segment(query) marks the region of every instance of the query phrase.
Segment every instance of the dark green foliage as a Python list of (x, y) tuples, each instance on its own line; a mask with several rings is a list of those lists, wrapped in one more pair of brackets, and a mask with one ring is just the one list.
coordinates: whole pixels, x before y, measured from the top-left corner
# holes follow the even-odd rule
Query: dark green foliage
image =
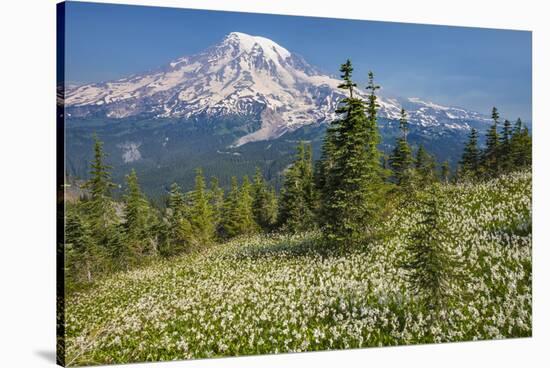
[(418, 148), (414, 164), (417, 174), (418, 185), (421, 187), (424, 187), (436, 181), (435, 168), (436, 170), (436, 162), (434, 157), (429, 154), (426, 150), (422, 144)]
[(469, 138), (467, 143), (464, 149), (464, 152), (460, 163), (461, 167), (461, 176), (464, 178), (474, 178), (479, 177), (480, 173), (480, 167), (481, 153), (478, 147), (478, 134), (476, 129), (472, 128), (470, 132)]
[(103, 259), (103, 255), (100, 248), (94, 242), (90, 226), (76, 208), (72, 208), (66, 211), (65, 228), (65, 245), (66, 267), (66, 274), (68, 281), (73, 283), (92, 282), (96, 274), (100, 270)]
[(163, 240), (160, 251), (163, 256), (171, 256), (179, 254), (186, 250), (190, 247), (192, 239), (192, 231), (191, 224), (188, 219), (189, 213), (189, 206), (186, 202), (184, 197), (178, 185), (176, 183), (172, 184), (168, 199), (168, 207), (165, 222), (161, 227), (161, 233)]
[(392, 181), (399, 186), (407, 186), (411, 179), (411, 172), (413, 161), (412, 152), (406, 138), (408, 130), (408, 123), (406, 117), (406, 112), (402, 108), (401, 113), (400, 124), (401, 136), (397, 138), (394, 149), (389, 158), (389, 163), (392, 173)]
[(196, 243), (202, 245), (211, 243), (215, 237), (215, 232), (216, 228), (215, 223), (214, 212), (209, 201), (209, 196), (206, 192), (206, 186), (203, 174), (201, 169), (196, 169), (195, 188), (191, 195), (191, 200), (192, 204), (190, 210), (190, 218), (189, 220), (192, 226), (193, 237)]
[(222, 232), (223, 213), (224, 199), (224, 193), (223, 189), (219, 187), (219, 182), (217, 177), (212, 177), (210, 182), (209, 201), (211, 207), (213, 212), (213, 222), (215, 229), (216, 235), (220, 236)]
[(225, 199), (223, 214), (222, 233), (225, 238), (230, 238), (239, 235), (239, 217), (237, 211), (238, 207), (239, 195), (239, 190), (237, 178), (235, 176), (231, 178), (231, 188), (228, 194)]
[(340, 72), (342, 73), (341, 76), (343, 82), (337, 87), (349, 91), (350, 95), (350, 98), (353, 98), (353, 89), (358, 85), (351, 80), (353, 69), (353, 68), (350, 60), (348, 59), (345, 63), (341, 65)]
[[(374, 83), (374, 73), (369, 70), (368, 77), (368, 83), (366, 89), (370, 92), (368, 98), (366, 112), (367, 112), (366, 129), (366, 137), (367, 161), (369, 172), (369, 185), (372, 195), (375, 195), (380, 199), (380, 197), (384, 192), (384, 188), (383, 184), (387, 174), (381, 164), (381, 160), (382, 154), (378, 147), (381, 141), (381, 137), (379, 132), (377, 112), (379, 106), (377, 102), (376, 91), (381, 87)], [(408, 129), (406, 123), (404, 129), (405, 133)]]
[(531, 137), (526, 126), (525, 127), (519, 118), (514, 127), (509, 120), (505, 120), (501, 132), (498, 132), (498, 126), (500, 117), (497, 109), (493, 108), (492, 115), (493, 123), (487, 132), (485, 149), (481, 152), (478, 148), (478, 138), (476, 129), (472, 129), (461, 160), (458, 175), (462, 180), (468, 180), (484, 178), (487, 179), (495, 178), (501, 174), (525, 168), (531, 166)]
[(441, 165), (440, 170), (440, 178), (441, 182), (446, 184), (450, 182), (449, 181), (451, 173), (450, 165), (448, 161), (444, 161)]
[(365, 103), (360, 99), (353, 97), (353, 84), (351, 80), (351, 64), (349, 60), (341, 67), (343, 82), (340, 87), (348, 92), (350, 96), (343, 99), (337, 111), (341, 117), (332, 122), (324, 146), (323, 156), (325, 161), (320, 164), (324, 182), (317, 186), (321, 188), (321, 209), (320, 214), (323, 233), (328, 241), (335, 241), (342, 246), (355, 244), (364, 238), (372, 228), (375, 218), (379, 214), (384, 186), (380, 155), (377, 146), (380, 140), (378, 132), (376, 113), (377, 107), (375, 91), (380, 87), (375, 85), (373, 73), (369, 73), (369, 83), (367, 88), (370, 92), (365, 115)]
[(120, 270), (127, 270), (140, 263), (143, 259), (139, 255), (137, 251), (137, 247), (133, 240), (129, 238), (125, 230), (124, 224), (119, 223), (110, 227), (109, 226), (108, 236), (106, 245), (107, 253), (110, 263), (110, 268), (115, 271)]
[(223, 233), (224, 237), (229, 238), (241, 235), (254, 233), (259, 230), (259, 226), (255, 221), (252, 207), (253, 203), (252, 190), (248, 177), (245, 176), (241, 187), (239, 189), (238, 185), (237, 178), (233, 176), (231, 183), (231, 189), (226, 199), (224, 207), (224, 212)]
[[(125, 234), (123, 244), (124, 250), (119, 255), (126, 259), (123, 263), (125, 264), (129, 263), (134, 264), (139, 262), (144, 257), (156, 255), (156, 240), (153, 232), (153, 228), (156, 222), (156, 218), (147, 200), (141, 191), (135, 169), (127, 177), (127, 184), (126, 193), (123, 198), (124, 200), (124, 219), (123, 230)], [(120, 239), (114, 239), (116, 243)], [(115, 238), (119, 236), (115, 234)]]
[(500, 139), (499, 144), (500, 171), (504, 172), (509, 172), (513, 170), (513, 165), (511, 144), (512, 134), (512, 126), (510, 121), (506, 119), (503, 124), (503, 127), (499, 139)]
[(482, 164), (483, 172), (486, 176), (491, 177), (496, 177), (500, 172), (501, 167), (501, 163), (499, 159), (500, 143), (499, 132), (498, 134), (499, 114), (497, 108), (493, 106), (492, 115), (493, 123), (487, 132), (486, 137), (486, 144), (485, 149), (483, 153), (483, 160)]
[(445, 306), (449, 295), (452, 282), (455, 276), (456, 261), (445, 245), (448, 239), (447, 225), (441, 215), (442, 202), (440, 189), (435, 184), (429, 192), (421, 193), (417, 196), (420, 218), (408, 241), (406, 248), (408, 255), (403, 265), (407, 273), (407, 280), (411, 288), (425, 306), (430, 310), (438, 310)]
[(290, 232), (306, 231), (314, 228), (315, 224), (315, 213), (316, 195), (313, 174), (313, 165), (312, 160), (311, 145), (306, 145), (301, 141), (297, 148), (297, 152), (295, 160), (285, 173), (285, 179), (283, 188), (281, 194), (279, 223), (285, 229)]
[(98, 244), (107, 244), (108, 240), (108, 236), (111, 231), (110, 227), (116, 225), (116, 218), (112, 200), (110, 196), (110, 191), (114, 186), (111, 180), (109, 171), (111, 167), (105, 164), (105, 154), (103, 150), (103, 144), (95, 135), (94, 140), (94, 159), (91, 165), (90, 180), (86, 182), (85, 187), (89, 192), (89, 200), (85, 202), (85, 211), (87, 216), (94, 241)]
[(257, 224), (265, 231), (271, 230), (277, 221), (277, 204), (274, 189), (269, 187), (265, 181), (260, 168), (257, 168), (252, 187), (253, 197), (253, 208), (254, 218)]
[(333, 170), (336, 146), (336, 137), (338, 124), (335, 120), (327, 129), (323, 141), (321, 155), (320, 159), (315, 164), (314, 181), (317, 191), (322, 194), (329, 188), (325, 186), (328, 184), (327, 175)]
[(531, 166), (532, 156), (532, 139), (529, 133), (527, 126), (523, 125), (522, 121), (518, 119), (514, 127), (510, 141), (510, 150), (511, 160), (513, 163), (513, 167), (518, 168), (523, 168)]
[(239, 227), (239, 234), (250, 234), (254, 233), (258, 231), (258, 226), (254, 219), (253, 206), (252, 187), (249, 180), (247, 176), (245, 176), (241, 187), (239, 193), (238, 201), (236, 209)]

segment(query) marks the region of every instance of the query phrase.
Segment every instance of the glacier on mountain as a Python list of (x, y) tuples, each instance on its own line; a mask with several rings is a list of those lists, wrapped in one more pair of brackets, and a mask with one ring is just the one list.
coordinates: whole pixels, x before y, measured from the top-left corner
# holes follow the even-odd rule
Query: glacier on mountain
[[(273, 139), (305, 125), (324, 123), (334, 119), (338, 101), (344, 97), (343, 91), (338, 88), (339, 80), (323, 73), (309, 64), (301, 57), (267, 38), (232, 31), (219, 43), (195, 55), (182, 57), (171, 62), (164, 67), (154, 71), (107, 82), (89, 84), (67, 89), (65, 96), (65, 106), (70, 117), (84, 117), (97, 114), (116, 119), (139, 116), (158, 118), (187, 118), (204, 115), (210, 117), (233, 115), (258, 118), (262, 124), (258, 129), (238, 139), (236, 146), (250, 142)], [(451, 129), (469, 129), (468, 121), (485, 121), (485, 116), (459, 108), (447, 107), (413, 98), (403, 100), (381, 97), (377, 100), (380, 106), (379, 117), (397, 120), (402, 106), (408, 111), (410, 123), (425, 127), (441, 126)], [(365, 91), (356, 90), (358, 95), (365, 97)]]

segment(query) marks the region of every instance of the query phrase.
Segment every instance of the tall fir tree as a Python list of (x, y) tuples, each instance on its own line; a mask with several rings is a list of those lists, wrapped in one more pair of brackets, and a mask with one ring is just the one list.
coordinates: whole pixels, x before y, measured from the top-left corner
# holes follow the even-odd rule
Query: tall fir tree
[(273, 200), (272, 193), (266, 183), (259, 167), (257, 167), (252, 186), (253, 200), (253, 210), (255, 221), (264, 231), (268, 231), (272, 229), (277, 219), (277, 210), (273, 206)]
[(478, 146), (478, 134), (476, 129), (472, 128), (469, 135), (468, 140), (465, 146), (461, 161), (460, 160), (461, 170), (461, 176), (466, 179), (477, 178), (481, 174), (480, 169), (481, 169), (480, 165), (481, 153)]
[(271, 230), (275, 228), (277, 224), (279, 207), (278, 198), (276, 191), (274, 187), (270, 187), (268, 192), (267, 199), (267, 208), (266, 212), (268, 215), (270, 226), (267, 230)]
[(253, 209), (253, 199), (252, 186), (247, 176), (245, 176), (239, 189), (237, 177), (232, 177), (231, 182), (231, 189), (226, 198), (224, 207), (223, 232), (224, 236), (228, 238), (234, 237), (240, 235), (256, 233), (259, 229), (259, 225), (255, 221)]
[(120, 254), (122, 263), (126, 265), (139, 262), (139, 260), (147, 256), (154, 256), (156, 252), (152, 227), (154, 220), (154, 216), (151, 208), (140, 188), (136, 171), (133, 169), (126, 178), (127, 184), (126, 192), (123, 197), (124, 203), (124, 215), (125, 221), (123, 225), (125, 236), (124, 246), (125, 250)]
[(237, 177), (233, 176), (231, 179), (231, 187), (229, 192), (225, 199), (224, 204), (222, 220), (222, 235), (226, 238), (230, 238), (236, 236), (240, 234), (239, 218), (237, 210), (238, 210), (239, 196), (239, 188), (238, 184)]
[[(381, 163), (382, 152), (378, 148), (381, 138), (378, 126), (378, 119), (377, 117), (378, 107), (376, 91), (381, 87), (375, 84), (374, 79), (374, 73), (369, 70), (368, 77), (368, 81), (366, 89), (369, 93), (366, 109), (366, 144), (369, 173), (369, 189), (371, 192), (371, 196), (381, 199), (385, 190), (383, 183), (387, 175)], [(408, 122), (403, 126), (405, 132), (408, 132)]]
[(104, 259), (100, 248), (94, 242), (90, 226), (76, 208), (71, 208), (66, 211), (65, 224), (65, 253), (67, 276), (72, 284), (76, 284), (82, 282), (92, 282)]
[(89, 190), (90, 196), (89, 200), (85, 204), (86, 213), (89, 219), (90, 227), (94, 240), (98, 245), (107, 246), (109, 239), (109, 235), (112, 229), (110, 227), (116, 225), (117, 219), (110, 194), (111, 189), (115, 186), (112, 182), (109, 170), (112, 168), (105, 163), (106, 154), (103, 149), (103, 144), (95, 134), (94, 137), (94, 157), (91, 165), (90, 178), (86, 183), (84, 187)]
[(202, 170), (199, 167), (196, 171), (195, 183), (195, 187), (192, 193), (191, 198), (192, 207), (190, 209), (190, 222), (192, 227), (193, 237), (198, 245), (203, 245), (211, 243), (214, 239), (215, 235), (215, 223), (214, 212), (209, 201), (209, 195), (206, 190), (206, 185)]
[(313, 175), (313, 169), (311, 145), (305, 145), (303, 141), (297, 147), (297, 153), (294, 161), (290, 167), (285, 173), (285, 178), (281, 196), (279, 216), (279, 222), (288, 232), (297, 232), (311, 230), (315, 225), (315, 191)]
[(512, 136), (512, 125), (509, 120), (505, 119), (504, 121), (502, 130), (499, 139), (499, 153), (500, 167), (503, 172), (509, 172), (513, 170), (513, 162), (511, 142)]
[(498, 175), (500, 171), (499, 151), (499, 146), (500, 140), (498, 130), (499, 119), (500, 117), (497, 108), (493, 107), (492, 113), (492, 117), (493, 123), (487, 132), (486, 137), (486, 142), (485, 149), (483, 153), (483, 158), (482, 162), (483, 172), (486, 176), (490, 177), (494, 177)]
[(213, 211), (213, 221), (215, 229), (216, 236), (220, 236), (222, 232), (223, 217), (224, 197), (224, 190), (219, 186), (219, 182), (217, 177), (212, 177), (210, 181), (209, 202)]
[(436, 167), (436, 163), (434, 157), (430, 155), (423, 145), (419, 145), (416, 155), (414, 164), (418, 176), (417, 180), (420, 187), (425, 187), (432, 183), (436, 180), (435, 171)]
[(340, 83), (337, 87), (343, 89), (349, 92), (351, 100), (352, 98), (353, 100), (353, 89), (358, 85), (352, 81), (352, 75), (353, 69), (352, 64), (350, 59), (348, 59), (345, 63), (341, 65), (340, 71), (341, 73), (342, 83)]
[(321, 196), (326, 192), (329, 192), (328, 185), (329, 185), (328, 176), (333, 168), (334, 164), (335, 153), (336, 147), (337, 129), (340, 123), (338, 120), (334, 120), (327, 128), (323, 140), (320, 159), (315, 163), (314, 178), (314, 182), (316, 189)]
[(406, 248), (407, 256), (402, 265), (405, 269), (408, 283), (413, 291), (419, 298), (421, 302), (430, 312), (434, 312), (431, 316), (437, 316), (439, 310), (445, 306), (451, 294), (451, 284), (456, 274), (457, 261), (445, 245), (449, 235), (446, 224), (441, 215), (442, 199), (441, 191), (436, 184), (429, 191), (421, 193), (417, 196), (420, 218), (409, 238)]
[(530, 134), (527, 126), (524, 126), (522, 130), (521, 137), (521, 148), (522, 146), (521, 154), (519, 158), (518, 167), (532, 167), (532, 138)]
[(520, 169), (532, 166), (531, 165), (532, 155), (532, 139), (529, 133), (527, 126), (522, 123), (521, 119), (517, 119), (512, 134), (510, 141), (511, 160), (514, 169)]
[(410, 172), (413, 161), (412, 153), (407, 141), (408, 123), (405, 110), (401, 109), (400, 126), (400, 136), (397, 138), (395, 146), (389, 158), (389, 164), (392, 171), (392, 181), (399, 186), (405, 186), (411, 180), (411, 174)]
[(323, 166), (331, 168), (325, 172), (325, 182), (322, 186), (321, 201), (321, 217), (322, 229), (327, 240), (337, 242), (341, 247), (352, 245), (363, 239), (372, 228), (374, 218), (379, 212), (381, 188), (383, 190), (383, 181), (380, 154), (377, 147), (379, 140), (376, 113), (377, 109), (376, 96), (376, 91), (379, 87), (374, 84), (374, 75), (369, 72), (369, 83), (367, 88), (370, 92), (365, 114), (365, 104), (361, 99), (353, 97), (353, 89), (355, 85), (351, 80), (353, 68), (349, 59), (341, 68), (343, 82), (339, 87), (345, 90), (348, 96), (342, 100), (337, 112), (341, 117), (331, 123), (330, 132), (330, 139), (331, 149), (322, 153), (330, 164)]
[(165, 233), (161, 251), (164, 256), (171, 256), (179, 254), (189, 249), (192, 236), (192, 229), (191, 224), (188, 219), (189, 213), (189, 209), (184, 197), (179, 186), (177, 183), (172, 183), (168, 198), (167, 217), (165, 225), (163, 223), (163, 229)]
[(238, 201), (236, 211), (238, 220), (239, 230), (239, 234), (251, 234), (257, 232), (259, 228), (257, 224), (254, 219), (253, 204), (252, 187), (248, 178), (248, 176), (244, 176), (242, 184), (239, 193)]

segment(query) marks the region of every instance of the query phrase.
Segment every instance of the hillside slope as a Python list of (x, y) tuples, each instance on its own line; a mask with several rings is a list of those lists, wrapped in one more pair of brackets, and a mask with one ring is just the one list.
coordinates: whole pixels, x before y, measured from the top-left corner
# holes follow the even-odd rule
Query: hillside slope
[(464, 285), (453, 284), (450, 291), (454, 298), (441, 313), (440, 322), (429, 327), (426, 318), (406, 284), (404, 271), (399, 266), (405, 255), (404, 241), (414, 228), (419, 214), (413, 205), (402, 208), (383, 225), (382, 232), (385, 236), (366, 251), (356, 251), (343, 255), (320, 255), (318, 248), (319, 235), (315, 233), (287, 237), (261, 236), (239, 239), (170, 261), (163, 261), (139, 270), (118, 274), (96, 283), (91, 289), (69, 295), (66, 300), (67, 334), (67, 362), (71, 365), (163, 360), (406, 344), (531, 336), (531, 173), (515, 173), (483, 184), (448, 185), (444, 190), (445, 200), (442, 215), (449, 234), (445, 246), (460, 262)]

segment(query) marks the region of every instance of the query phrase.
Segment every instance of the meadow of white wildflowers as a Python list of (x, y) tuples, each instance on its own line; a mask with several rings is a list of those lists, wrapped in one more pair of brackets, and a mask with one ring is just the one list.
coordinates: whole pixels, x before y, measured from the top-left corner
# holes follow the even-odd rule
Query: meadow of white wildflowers
[(515, 173), (484, 184), (446, 185), (443, 219), (449, 233), (446, 245), (459, 262), (459, 273), (450, 287), (451, 299), (435, 318), (429, 317), (411, 292), (400, 264), (405, 256), (405, 241), (418, 220), (418, 212), (411, 206), (403, 208), (383, 225), (385, 235), (365, 250), (358, 250), (346, 254), (322, 255), (316, 250), (319, 234), (313, 233), (291, 236), (258, 236), (236, 240), (174, 260), (162, 261), (142, 269), (114, 275), (88, 289), (66, 297), (66, 360), (69, 365), (80, 365), (165, 360), (332, 349), (531, 336), (531, 173)]

